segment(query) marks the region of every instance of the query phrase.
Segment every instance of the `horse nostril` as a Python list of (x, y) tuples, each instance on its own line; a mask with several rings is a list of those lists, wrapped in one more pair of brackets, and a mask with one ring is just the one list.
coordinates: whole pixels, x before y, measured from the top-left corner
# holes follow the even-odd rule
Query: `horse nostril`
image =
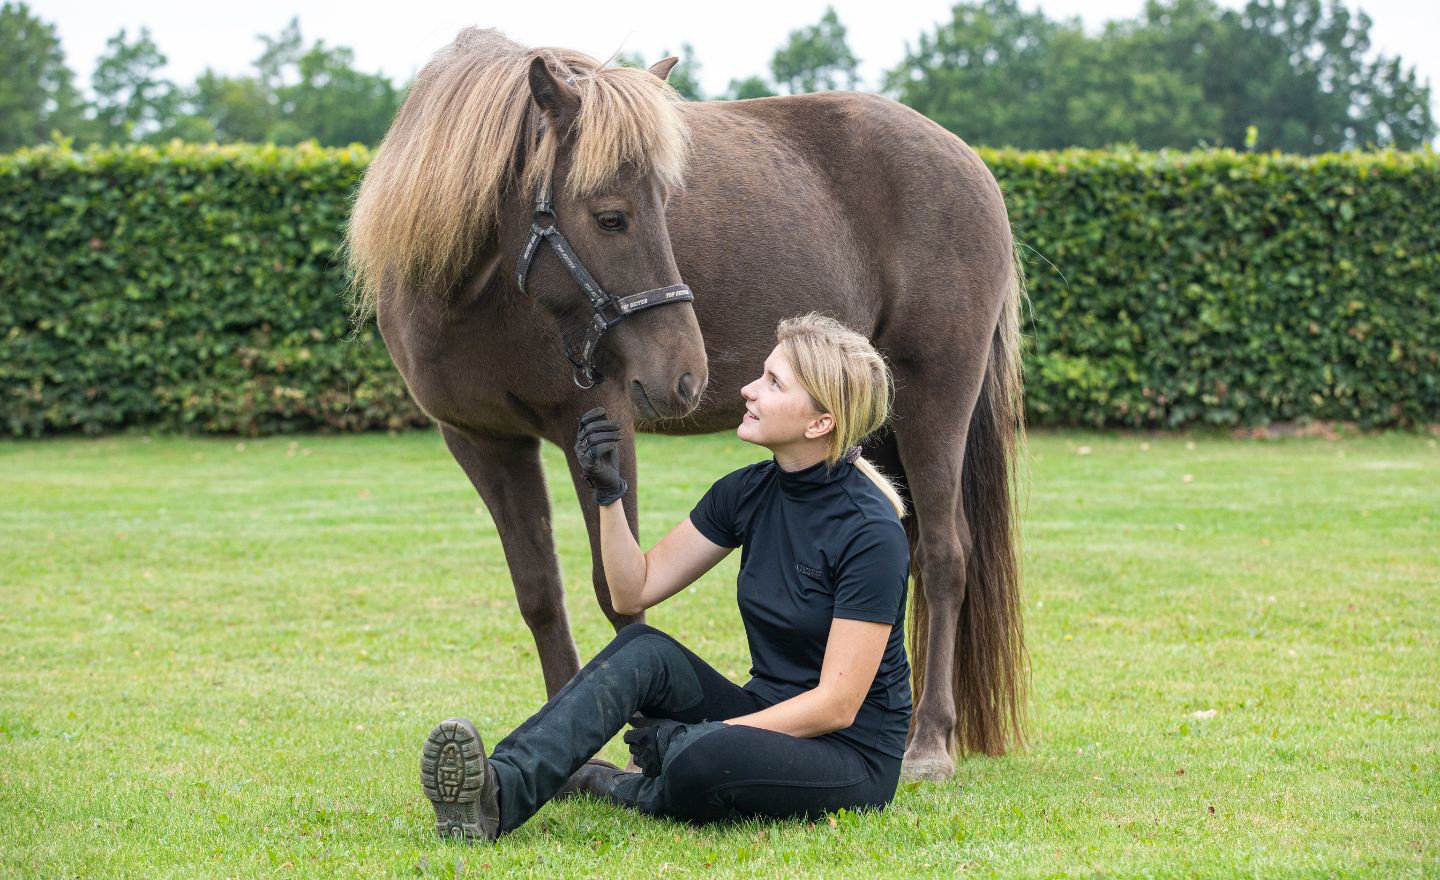
[(680, 377), (677, 384), (677, 388), (678, 396), (688, 405), (694, 405), (696, 393), (691, 373), (687, 372)]

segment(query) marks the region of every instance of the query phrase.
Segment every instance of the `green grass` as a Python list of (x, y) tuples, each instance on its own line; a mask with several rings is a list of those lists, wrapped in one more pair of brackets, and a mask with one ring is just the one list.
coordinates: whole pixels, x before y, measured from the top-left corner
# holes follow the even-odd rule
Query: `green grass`
[[(1259, 442), (1210, 437), (1033, 434), (1025, 518), (1028, 639), (1033, 662), (1032, 747), (1015, 757), (962, 760), (953, 783), (904, 786), (887, 812), (808, 823), (747, 823), (694, 829), (586, 801), (551, 806), (496, 846), (476, 848), (436, 840), (417, 770), (421, 741), (437, 719), (466, 713), (492, 742), (540, 704), (544, 688), (491, 522), (436, 435), (236, 440), (115, 438), (0, 444), (0, 876), (711, 876), (1440, 875), (1440, 648), (1440, 449), (1419, 435)], [(759, 457), (754, 446), (718, 437), (641, 440), (643, 529), (646, 546), (682, 517), (715, 477)], [(730, 675), (748, 668), (732, 591), (737, 555), (649, 616)], [(581, 655), (597, 652), (610, 635), (588, 589), (590, 561), (572, 491), (553, 481), (554, 527)], [(549, 473), (563, 476), (558, 450), (545, 450)]]

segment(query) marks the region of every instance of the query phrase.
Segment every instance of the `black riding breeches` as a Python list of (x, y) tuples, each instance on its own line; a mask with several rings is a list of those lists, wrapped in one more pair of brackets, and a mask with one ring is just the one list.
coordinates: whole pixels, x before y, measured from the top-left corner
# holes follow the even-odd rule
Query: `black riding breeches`
[(724, 677), (673, 638), (647, 625), (629, 625), (533, 716), (493, 748), (490, 759), (499, 779), (502, 834), (521, 826), (638, 711), (649, 718), (671, 719), (692, 725), (668, 747), (660, 776), (650, 778), (638, 773), (622, 774), (613, 791), (617, 801), (646, 813), (699, 822), (734, 816), (813, 817), (838, 809), (881, 808), (894, 796), (902, 761), (831, 737), (802, 738), (720, 721), (760, 711), (768, 704)]

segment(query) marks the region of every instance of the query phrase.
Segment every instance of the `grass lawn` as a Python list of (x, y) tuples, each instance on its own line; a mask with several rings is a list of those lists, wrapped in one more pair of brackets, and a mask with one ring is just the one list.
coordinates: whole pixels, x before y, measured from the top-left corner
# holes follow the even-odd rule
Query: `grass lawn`
[[(232, 440), (128, 437), (0, 444), (0, 876), (807, 876), (1440, 876), (1440, 448), (1423, 435), (1241, 442), (1223, 437), (1034, 433), (1025, 520), (1027, 636), (1033, 665), (1032, 746), (1021, 755), (961, 761), (952, 783), (904, 785), (888, 811), (808, 823), (747, 823), (692, 829), (588, 801), (552, 805), (496, 846), (474, 848), (434, 839), (431, 808), (418, 787), (419, 746), (435, 721), (465, 713), (492, 743), (540, 704), (544, 694), (532, 641), (519, 616), (492, 522), (435, 433)], [(641, 438), (643, 541), (654, 542), (721, 475), (764, 452), (724, 435), (695, 439)], [(737, 555), (649, 616), (736, 679), (749, 667), (733, 594)], [(557, 541), (582, 658), (600, 649), (610, 633), (589, 592), (589, 549), (557, 449), (547, 449)]]

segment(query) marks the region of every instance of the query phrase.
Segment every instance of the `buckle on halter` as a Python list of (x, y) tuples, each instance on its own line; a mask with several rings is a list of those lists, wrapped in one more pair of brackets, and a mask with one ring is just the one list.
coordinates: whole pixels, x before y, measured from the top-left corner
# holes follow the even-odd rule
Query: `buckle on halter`
[(593, 321), (596, 330), (601, 333), (616, 325), (628, 315), (620, 299), (612, 295), (607, 295), (605, 300), (594, 306)]

